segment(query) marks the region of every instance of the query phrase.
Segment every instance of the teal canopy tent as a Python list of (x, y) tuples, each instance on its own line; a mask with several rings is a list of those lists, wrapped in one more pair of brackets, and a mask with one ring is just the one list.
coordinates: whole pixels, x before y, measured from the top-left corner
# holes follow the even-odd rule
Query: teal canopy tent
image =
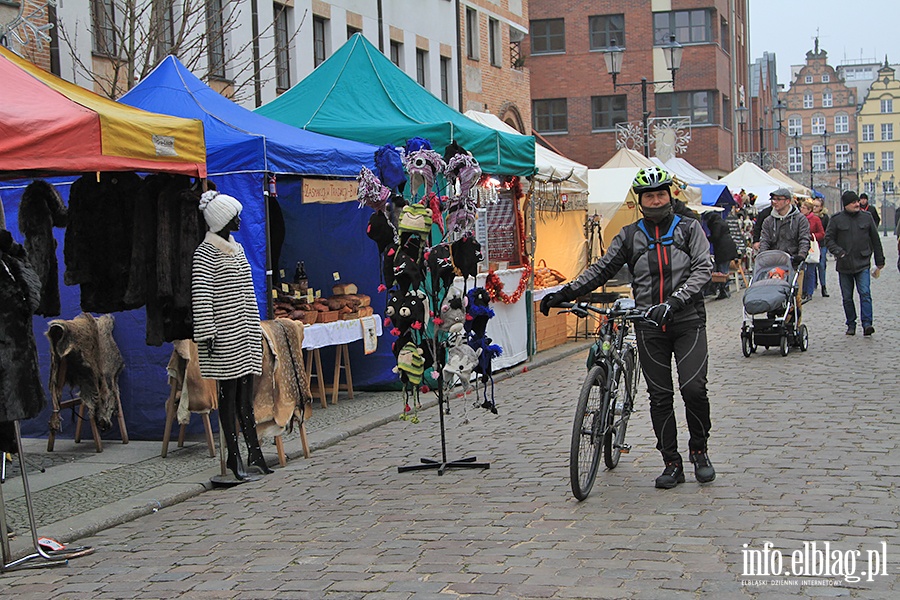
[(401, 146), (410, 138), (418, 136), (428, 139), (435, 150), (442, 153), (445, 147), (454, 141), (474, 155), (485, 173), (530, 176), (535, 170), (535, 149), (533, 136), (512, 135), (494, 130), (475, 122), (439, 100), (396, 66), (360, 34), (354, 34), (346, 43), (302, 81), (273, 101), (258, 108), (256, 112), (278, 121), (315, 132), (377, 145), (391, 144)]

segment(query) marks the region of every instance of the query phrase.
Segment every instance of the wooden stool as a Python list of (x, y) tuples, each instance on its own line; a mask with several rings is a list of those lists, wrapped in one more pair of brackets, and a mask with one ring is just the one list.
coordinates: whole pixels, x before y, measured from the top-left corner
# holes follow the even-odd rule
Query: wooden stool
[[(335, 355), (335, 361), (334, 366), (333, 381), (331, 386), (326, 386), (326, 392), (332, 393), (332, 404), (336, 404), (340, 390), (345, 390), (348, 394), (348, 399), (353, 399), (353, 392), (352, 375), (349, 357), (349, 352), (347, 344), (340, 344), (336, 346)], [(341, 385), (340, 376), (343, 370), (345, 383)]]
[[(177, 417), (177, 407), (181, 397), (181, 390), (177, 389), (174, 380), (170, 386), (170, 394), (166, 403), (166, 422), (162, 444), (161, 457), (165, 458), (167, 455), (168, 444), (170, 440), (172, 427)], [(208, 412), (200, 413), (203, 421), (206, 441), (207, 443), (210, 457), (216, 457), (216, 451)], [(181, 424), (178, 438), (177, 447), (182, 448), (184, 444), (184, 440), (186, 428), (186, 424)]]
[[(60, 411), (67, 408), (78, 409), (78, 418), (76, 424), (74, 442), (80, 444), (82, 423), (85, 419), (85, 412), (86, 408), (79, 396), (63, 402), (56, 398)], [(120, 397), (117, 401), (119, 427), (123, 444), (128, 444), (129, 441)], [(65, 357), (60, 357), (56, 389), (61, 392), (65, 383), (67, 367), (67, 361)], [(103, 451), (99, 432), (94, 417), (88, 419), (91, 427), (93, 439), (98, 453)], [(55, 443), (56, 431), (51, 429), (49, 433), (47, 451), (52, 453)]]
[(746, 288), (748, 287), (748, 280), (745, 273), (741, 259), (736, 259), (731, 261), (730, 266), (730, 276), (734, 278), (735, 282), (735, 286), (737, 289), (737, 276), (739, 275), (743, 283), (743, 287)]
[[(319, 398), (323, 408), (327, 408), (327, 404), (325, 383), (322, 374), (322, 365), (320, 352), (319, 348), (308, 350), (305, 361), (305, 369), (307, 380), (310, 386), (310, 390), (313, 398)], [(316, 386), (313, 388), (313, 378), (315, 378)]]

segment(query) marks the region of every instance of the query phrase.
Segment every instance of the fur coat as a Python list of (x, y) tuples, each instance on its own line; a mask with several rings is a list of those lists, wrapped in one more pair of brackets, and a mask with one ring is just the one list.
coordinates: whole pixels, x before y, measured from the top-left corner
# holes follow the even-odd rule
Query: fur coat
[(27, 186), (23, 194), (19, 208), (18, 219), (19, 230), (25, 236), (24, 245), (30, 262), (41, 282), (41, 302), (36, 313), (46, 317), (58, 316), (60, 312), (60, 302), (58, 276), (57, 243), (53, 236), (53, 227), (65, 227), (68, 220), (68, 212), (59, 194), (53, 186), (44, 180), (37, 179)]
[(190, 339), (173, 341), (173, 351), (167, 367), (170, 385), (174, 386), (180, 393), (176, 414), (179, 424), (189, 424), (191, 413), (207, 413), (211, 410), (217, 409), (218, 389), (216, 381), (202, 378), (200, 374), (197, 345)]
[(42, 410), (46, 402), (39, 375), (38, 358), (32, 326), (32, 314), (38, 305), (40, 297), (40, 281), (26, 260), (24, 248), (13, 242), (10, 233), (0, 229), (0, 423), (33, 418)]
[(67, 285), (81, 285), (81, 309), (87, 312), (106, 313), (132, 309), (141, 306), (143, 302), (126, 302), (125, 297), (130, 271), (135, 204), (142, 192), (142, 179), (134, 173), (101, 173), (98, 182), (95, 174), (84, 175), (72, 184), (69, 200), (69, 224), (65, 233), (64, 254), (66, 269), (64, 280)]
[[(124, 367), (122, 356), (112, 335), (114, 320), (110, 314), (96, 318), (89, 314), (82, 313), (71, 320), (51, 320), (46, 334), (50, 342), (50, 388), (53, 405), (53, 412), (50, 422), (50, 430), (60, 431), (59, 403), (64, 385), (79, 388), (81, 399), (101, 431), (111, 429), (113, 418), (117, 415), (120, 398), (118, 378)], [(63, 362), (65, 358), (65, 377), (63, 383), (59, 382), (59, 375)]]
[(280, 435), (290, 423), (295, 420), (301, 424), (304, 419), (304, 410), (313, 399), (306, 376), (303, 359), (302, 346), (304, 335), (302, 322), (286, 319), (262, 321), (263, 339), (263, 360), (262, 375), (254, 379), (254, 412), (259, 436)]

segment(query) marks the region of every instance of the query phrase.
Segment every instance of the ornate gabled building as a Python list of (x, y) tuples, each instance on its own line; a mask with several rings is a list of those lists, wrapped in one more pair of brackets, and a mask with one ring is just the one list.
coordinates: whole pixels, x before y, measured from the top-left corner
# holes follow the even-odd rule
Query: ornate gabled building
[(827, 52), (820, 48), (816, 38), (815, 47), (806, 54), (806, 64), (799, 69), (788, 91), (783, 93), (782, 100), (786, 106), (785, 121), (788, 150), (788, 175), (802, 184), (813, 187), (825, 195), (827, 204), (832, 208), (840, 209), (839, 197), (842, 189), (857, 188), (856, 170), (859, 158), (856, 149), (856, 89), (845, 84), (827, 60)]
[(877, 73), (877, 78), (871, 85), (859, 111), (858, 120), (858, 136), (857, 143), (859, 151), (861, 172), (860, 181), (861, 188), (869, 194), (870, 200), (880, 210), (885, 228), (894, 228), (894, 207), (897, 201), (895, 194), (896, 186), (900, 186), (900, 172), (896, 172), (895, 159), (900, 157), (900, 82), (896, 79), (894, 70), (885, 56), (885, 62)]

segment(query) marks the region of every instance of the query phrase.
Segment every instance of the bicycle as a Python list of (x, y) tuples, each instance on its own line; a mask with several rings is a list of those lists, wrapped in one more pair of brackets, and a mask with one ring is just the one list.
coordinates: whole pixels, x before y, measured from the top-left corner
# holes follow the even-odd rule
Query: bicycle
[(598, 341), (591, 347), (587, 363), (588, 372), (580, 392), (572, 433), (570, 452), (570, 475), (572, 492), (579, 501), (586, 499), (594, 483), (599, 468), (601, 448), (606, 466), (611, 470), (617, 466), (621, 455), (630, 452), (630, 446), (625, 443), (626, 430), (633, 407), (640, 373), (639, 360), (636, 344), (630, 333), (632, 322), (644, 319), (644, 311), (636, 309), (633, 299), (620, 298), (608, 309), (597, 308), (587, 302), (563, 303), (560, 307), (583, 319), (594, 313), (600, 322)]

